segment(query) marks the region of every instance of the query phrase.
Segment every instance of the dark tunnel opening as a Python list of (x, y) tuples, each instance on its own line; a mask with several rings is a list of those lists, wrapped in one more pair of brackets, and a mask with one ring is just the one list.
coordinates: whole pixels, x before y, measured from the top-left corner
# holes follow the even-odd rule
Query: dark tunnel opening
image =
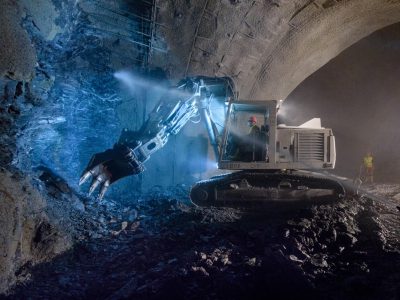
[(292, 92), (285, 102), (287, 118), (295, 124), (300, 124), (314, 117), (321, 117), (324, 126), (334, 128), (337, 144), (337, 164), (334, 172), (352, 179), (359, 176), (359, 169), (364, 157), (368, 151), (372, 151), (375, 162), (375, 179), (379, 182), (398, 183), (400, 176), (400, 163), (398, 149), (400, 138), (398, 111), (400, 111), (399, 93), (400, 57), (400, 25), (397, 23), (376, 32), (353, 45), (347, 49), (309, 77)]

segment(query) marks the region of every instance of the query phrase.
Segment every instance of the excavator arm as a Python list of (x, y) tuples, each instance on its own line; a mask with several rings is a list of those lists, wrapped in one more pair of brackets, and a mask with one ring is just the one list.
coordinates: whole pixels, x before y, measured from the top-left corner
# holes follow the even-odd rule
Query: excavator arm
[(118, 141), (113, 148), (92, 156), (79, 181), (80, 185), (92, 178), (89, 194), (93, 193), (99, 186), (98, 199), (103, 198), (109, 186), (116, 181), (124, 177), (141, 173), (145, 170), (144, 163), (150, 158), (152, 154), (164, 147), (168, 140), (170, 135), (176, 135), (191, 120), (202, 119), (205, 125), (217, 158), (219, 156), (220, 146), (218, 142), (218, 133), (212, 120), (209, 106), (210, 100), (216, 97), (221, 97), (226, 100), (230, 97), (234, 97), (235, 93), (233, 82), (230, 78), (192, 77), (183, 80), (166, 94), (153, 109), (145, 122), (138, 131), (123, 130)]

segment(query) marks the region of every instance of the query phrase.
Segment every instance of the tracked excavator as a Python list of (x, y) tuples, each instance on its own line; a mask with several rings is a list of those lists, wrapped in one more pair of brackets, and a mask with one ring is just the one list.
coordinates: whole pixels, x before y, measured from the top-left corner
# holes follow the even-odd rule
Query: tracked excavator
[[(92, 178), (89, 194), (99, 189), (98, 198), (103, 198), (109, 186), (123, 177), (139, 174), (145, 170), (145, 164), (155, 152), (164, 147), (171, 135), (176, 135), (190, 121), (203, 121), (207, 130), (210, 144), (214, 151), (219, 169), (227, 170), (227, 174), (217, 176), (198, 182), (191, 188), (190, 197), (194, 204), (202, 206), (243, 206), (259, 203), (277, 202), (282, 203), (307, 200), (339, 198), (344, 196), (345, 190), (339, 181), (322, 174), (323, 170), (333, 169), (336, 161), (335, 138), (331, 129), (321, 127), (320, 120), (315, 118), (299, 126), (287, 126), (279, 122), (279, 109), (281, 104), (280, 100), (256, 101), (239, 100), (233, 80), (227, 77), (205, 77), (199, 76), (185, 79), (169, 90), (151, 112), (141, 128), (137, 131), (123, 130), (118, 141), (113, 148), (94, 155), (81, 176), (79, 185)], [(257, 119), (257, 135), (249, 136), (247, 122), (248, 118)]]

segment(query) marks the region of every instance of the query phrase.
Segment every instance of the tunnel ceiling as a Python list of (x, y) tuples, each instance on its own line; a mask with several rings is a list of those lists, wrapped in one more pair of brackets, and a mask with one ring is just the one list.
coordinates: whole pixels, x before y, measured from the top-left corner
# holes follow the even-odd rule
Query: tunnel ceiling
[(158, 26), (169, 46), (168, 59), (161, 55), (153, 61), (156, 65), (161, 65), (168, 69), (173, 77), (201, 74), (215, 76), (232, 76), (236, 81), (243, 99), (285, 99), (299, 83), (345, 49), (362, 38), (377, 30), (400, 20), (400, 1), (386, 0), (292, 0), (257, 1), (251, 0), (231, 0), (171, 1), (158, 1), (159, 11), (156, 21), (165, 26)]
[[(277, 0), (260, 1), (250, 0), (169, 0), (148, 2), (155, 5), (156, 9), (153, 16), (146, 16), (154, 21), (154, 29), (151, 33), (151, 39), (157, 40), (152, 47), (151, 60), (152, 66), (161, 67), (167, 70), (172, 78), (178, 79), (186, 75), (232, 76), (236, 81), (243, 99), (275, 99), (286, 98), (298, 84), (342, 51), (362, 38), (377, 30), (400, 20), (400, 0)], [(0, 49), (2, 54), (0, 60), (0, 74), (18, 80), (28, 80), (33, 77), (36, 57), (34, 48), (25, 46), (30, 43), (28, 35), (18, 24), (23, 20), (33, 21), (33, 25), (41, 34), (41, 38), (47, 41), (54, 40), (57, 34), (65, 35), (71, 25), (65, 20), (68, 13), (62, 10), (77, 7), (89, 17), (81, 18), (81, 13), (75, 13), (75, 26), (81, 26), (77, 22), (99, 29), (99, 18), (102, 23), (102, 34), (110, 38), (132, 33), (128, 16), (133, 13), (129, 8), (136, 5), (128, 1), (78, 1), (74, 4), (64, 1), (55, 1), (41, 0), (34, 5), (29, 1), (4, 0), (1, 4), (1, 15), (3, 22)], [(120, 54), (129, 60), (126, 47), (122, 45)], [(157, 51), (156, 44), (166, 44), (166, 51)], [(123, 13), (110, 14), (118, 6)], [(94, 47), (88, 40), (87, 47)], [(85, 31), (86, 36), (94, 33)]]

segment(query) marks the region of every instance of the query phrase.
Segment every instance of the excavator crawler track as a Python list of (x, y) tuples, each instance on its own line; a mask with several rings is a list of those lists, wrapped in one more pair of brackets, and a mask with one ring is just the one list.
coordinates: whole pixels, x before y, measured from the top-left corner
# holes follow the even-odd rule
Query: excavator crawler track
[(208, 180), (201, 181), (194, 185), (191, 190), (190, 197), (193, 203), (200, 206), (239, 207), (256, 207), (260, 205), (292, 205), (296, 203), (321, 203), (344, 198), (346, 191), (342, 184), (337, 180), (321, 176), (298, 173), (293, 172), (289, 173), (280, 171), (270, 172), (242, 171), (213, 177)]

